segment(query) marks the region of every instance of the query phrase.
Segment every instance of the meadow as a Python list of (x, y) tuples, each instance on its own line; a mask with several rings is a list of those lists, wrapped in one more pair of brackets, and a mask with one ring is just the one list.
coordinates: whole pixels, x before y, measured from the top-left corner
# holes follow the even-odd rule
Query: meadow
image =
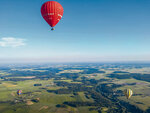
[[(36, 112), (37, 113), (59, 113), (61, 110), (61, 113), (68, 113), (71, 111), (74, 113), (82, 112), (83, 110), (87, 112), (87, 113), (89, 112), (88, 107), (73, 108), (73, 107), (68, 106), (65, 108), (57, 108), (56, 106), (57, 104), (61, 104), (66, 101), (94, 101), (91, 99), (87, 99), (84, 94), (84, 92), (79, 92), (78, 95), (73, 97), (73, 94), (60, 94), (50, 93), (45, 89), (56, 90), (62, 88), (55, 85), (46, 87), (54, 81), (52, 80), (41, 80), (37, 79), (35, 80), (30, 80), (14, 82), (10, 81), (1, 82), (0, 87), (0, 101), (1, 99), (0, 106), (0, 112), (7, 113), (30, 113)], [(18, 89), (20, 89), (23, 91), (22, 95), (18, 96), (16, 92), (17, 92)], [(14, 102), (17, 100), (23, 100), (23, 102), (19, 102), (12, 105), (12, 102)], [(33, 100), (38, 98), (39, 100), (39, 102), (34, 102)], [(42, 84), (42, 86), (34, 86), (34, 84)], [(69, 80), (64, 80), (67, 82), (72, 82)], [(95, 112), (91, 112), (93, 113), (97, 113), (96, 110)]]
[[(106, 113), (121, 113), (125, 111), (128, 112), (138, 111), (140, 113), (148, 113), (150, 106), (150, 82), (147, 81), (147, 79), (137, 79), (132, 75), (136, 75), (135, 72), (138, 72), (139, 76), (142, 76), (139, 74), (149, 74), (149, 67), (144, 67), (138, 68), (132, 67), (125, 65), (108, 65), (110, 66), (102, 65), (86, 65), (87, 66), (79, 65), (63, 66), (57, 65), (49, 67), (43, 66), (34, 68), (31, 66), (27, 68), (15, 67), (9, 69), (11, 70), (2, 70), (1, 68), (0, 75), (0, 113), (53, 113)], [(124, 89), (128, 89), (128, 88), (132, 89), (133, 93), (132, 97), (130, 99), (126, 99), (125, 95), (123, 93)], [(17, 90), (22, 90), (22, 95), (17, 95)]]

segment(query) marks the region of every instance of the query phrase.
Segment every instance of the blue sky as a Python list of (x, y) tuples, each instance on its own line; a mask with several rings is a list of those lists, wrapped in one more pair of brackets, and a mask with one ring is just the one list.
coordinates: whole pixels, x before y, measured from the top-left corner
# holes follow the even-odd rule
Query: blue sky
[(40, 11), (41, 5), (48, 0), (0, 0), (0, 53), (0, 62), (16, 62), (20, 61), (25, 62), (27, 61), (32, 62), (89, 62), (114, 61), (150, 61), (150, 0), (57, 0), (64, 8), (64, 15), (61, 21), (56, 25), (56, 31), (51, 31), (49, 26), (42, 17)]

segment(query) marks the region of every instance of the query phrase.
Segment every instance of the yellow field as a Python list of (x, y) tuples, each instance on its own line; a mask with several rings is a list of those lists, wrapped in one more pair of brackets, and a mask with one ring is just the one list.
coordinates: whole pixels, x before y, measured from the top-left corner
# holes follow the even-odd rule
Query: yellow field
[(8, 87), (16, 87), (18, 85), (16, 85), (9, 83), (2, 83), (3, 86)]

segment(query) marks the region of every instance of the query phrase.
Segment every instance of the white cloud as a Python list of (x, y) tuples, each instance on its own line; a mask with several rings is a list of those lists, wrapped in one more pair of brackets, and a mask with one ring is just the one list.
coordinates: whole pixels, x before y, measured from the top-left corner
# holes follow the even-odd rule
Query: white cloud
[(25, 39), (20, 38), (8, 37), (4, 37), (2, 38), (1, 38), (0, 42), (0, 46), (3, 47), (17, 47), (26, 45), (25, 40)]

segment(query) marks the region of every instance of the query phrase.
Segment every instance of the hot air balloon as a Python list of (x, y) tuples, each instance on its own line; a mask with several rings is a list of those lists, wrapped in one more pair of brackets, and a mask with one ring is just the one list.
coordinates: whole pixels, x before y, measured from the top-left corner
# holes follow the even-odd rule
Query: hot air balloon
[(62, 5), (59, 3), (55, 1), (48, 1), (44, 3), (41, 8), (41, 13), (46, 22), (53, 28), (50, 30), (54, 30), (55, 25), (60, 21), (63, 15), (64, 10), (63, 9)]
[(17, 95), (21, 95), (22, 94), (22, 90), (17, 90)]
[(130, 89), (126, 89), (125, 88), (124, 93), (128, 100), (132, 95), (133, 93), (134, 92)]

